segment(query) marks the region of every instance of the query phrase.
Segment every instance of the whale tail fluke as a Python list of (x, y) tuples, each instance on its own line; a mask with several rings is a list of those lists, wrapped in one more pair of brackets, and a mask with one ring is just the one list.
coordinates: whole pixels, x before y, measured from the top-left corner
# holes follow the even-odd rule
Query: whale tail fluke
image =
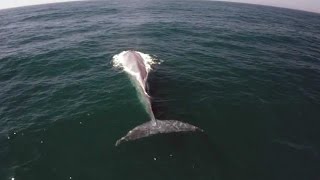
[(196, 131), (203, 132), (203, 130), (197, 127), (190, 124), (179, 121), (173, 120), (152, 120), (138, 126), (131, 130), (123, 137), (116, 142), (115, 146), (117, 146), (123, 142), (128, 141), (139, 139), (145, 137), (151, 136), (157, 134), (164, 133), (181, 132)]

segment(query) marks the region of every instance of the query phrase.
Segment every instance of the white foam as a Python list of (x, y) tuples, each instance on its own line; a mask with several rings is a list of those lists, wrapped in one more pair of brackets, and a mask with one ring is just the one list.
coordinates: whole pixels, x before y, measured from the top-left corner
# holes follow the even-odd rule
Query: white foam
[[(134, 73), (124, 67), (123, 64), (125, 60), (124, 55), (129, 51), (123, 51), (118, 54), (114, 55), (113, 58), (112, 63), (113, 61), (113, 67), (125, 69), (124, 70), (127, 72), (133, 75), (134, 75)], [(139, 53), (142, 58), (143, 58), (146, 69), (149, 73), (152, 69), (152, 65), (156, 64), (160, 64), (160, 60), (159, 62), (156, 58), (153, 58), (150, 54), (146, 54), (138, 51), (134, 51), (138, 53)]]

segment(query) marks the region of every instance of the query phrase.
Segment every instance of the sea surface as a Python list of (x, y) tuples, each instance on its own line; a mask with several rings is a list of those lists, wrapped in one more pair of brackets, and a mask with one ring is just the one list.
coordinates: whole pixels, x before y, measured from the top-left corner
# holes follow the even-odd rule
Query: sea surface
[[(320, 14), (277, 8), (253, 5), (207, 1), (157, 0), (106, 1), (76, 2), (24, 7), (0, 11), (0, 179), (7, 180), (123, 180), (127, 179), (184, 180), (319, 180), (320, 176)], [(157, 63), (152, 66), (148, 81), (153, 110), (157, 119), (174, 119), (193, 124), (204, 129), (205, 133), (188, 133), (159, 135), (115, 146), (116, 141), (134, 127), (149, 120), (148, 115), (140, 102), (135, 89), (127, 74), (112, 64), (113, 56), (129, 49), (136, 50), (148, 55)]]

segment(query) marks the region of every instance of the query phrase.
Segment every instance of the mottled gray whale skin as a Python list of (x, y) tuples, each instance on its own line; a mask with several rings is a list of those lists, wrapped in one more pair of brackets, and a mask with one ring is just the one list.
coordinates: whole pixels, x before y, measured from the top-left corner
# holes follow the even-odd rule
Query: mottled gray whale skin
[(125, 61), (124, 59), (123, 65), (132, 72), (135, 73), (130, 75), (135, 76), (134, 78), (136, 78), (145, 94), (148, 95), (146, 92), (145, 87), (146, 89), (146, 83), (148, 75), (148, 72), (145, 66), (144, 60), (143, 59), (140, 54), (134, 51), (131, 50), (127, 52), (124, 55)]
[(150, 121), (149, 121), (138, 126), (131, 130), (124, 136), (118, 140), (115, 145), (117, 146), (123, 142), (142, 138), (162, 133), (182, 132), (193, 131), (204, 131), (197, 127), (190, 124), (175, 120), (160, 120), (156, 119), (152, 110), (151, 104), (150, 97), (146, 91), (146, 85), (148, 77), (148, 71), (145, 64), (143, 57), (136, 51), (130, 50), (125, 53), (124, 56), (123, 66), (131, 77), (138, 85), (138, 90), (141, 95), (142, 100), (150, 117)]

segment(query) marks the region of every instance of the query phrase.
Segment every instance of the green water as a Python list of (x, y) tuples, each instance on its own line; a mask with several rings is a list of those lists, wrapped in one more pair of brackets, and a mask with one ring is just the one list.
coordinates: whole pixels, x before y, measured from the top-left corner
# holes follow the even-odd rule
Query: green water
[[(312, 13), (253, 5), (203, 1), (117, 1), (63, 3), (4, 10), (0, 12), (0, 179), (32, 180), (45, 179), (184, 179), (280, 179), (316, 179), (320, 177), (319, 139), (320, 95), (320, 15)], [(140, 101), (134, 87), (125, 73), (112, 66), (112, 56), (128, 49), (134, 49), (151, 55), (162, 63), (154, 66), (148, 81), (154, 114), (159, 119), (175, 119), (196, 125), (205, 130), (203, 134), (179, 134), (161, 135), (130, 142), (115, 148), (114, 143), (130, 129), (150, 119)]]

